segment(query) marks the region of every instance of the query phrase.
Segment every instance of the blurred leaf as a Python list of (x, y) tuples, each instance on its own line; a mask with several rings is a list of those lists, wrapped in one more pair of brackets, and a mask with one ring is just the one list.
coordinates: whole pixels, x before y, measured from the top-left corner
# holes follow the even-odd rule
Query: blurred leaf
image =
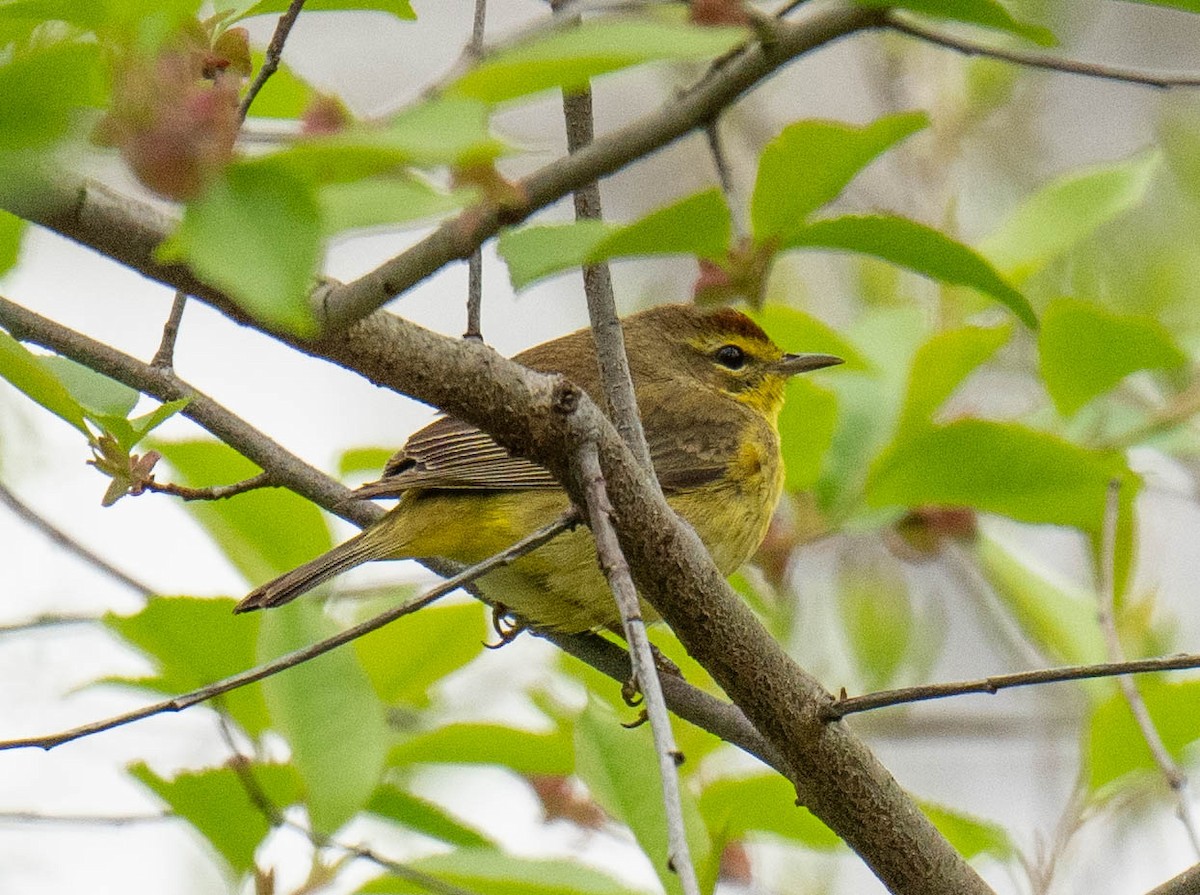
[(1004, 6), (996, 0), (898, 0), (857, 0), (859, 5), (876, 8), (887, 6), (919, 13), (935, 18), (963, 22), (1017, 35), (1044, 47), (1055, 46), (1059, 43), (1054, 34), (1046, 28), (1014, 19)]
[(1063, 297), (1051, 303), (1043, 314), (1043, 327), (1039, 335), (1039, 348), (1043, 381), (1061, 415), (1071, 416), (1092, 399), (1110, 390), (1129, 374), (1139, 370), (1156, 369), (1174, 370), (1186, 365), (1188, 358), (1175, 341), (1170, 331), (1155, 319), (1144, 315), (1119, 315), (1082, 301)]
[(1011, 326), (1005, 325), (987, 328), (970, 326), (937, 333), (922, 345), (914, 358), (909, 372), (906, 398), (897, 427), (897, 440), (911, 432), (931, 424), (937, 411), (972, 372), (991, 357), (1011, 337)]
[(409, 738), (392, 747), (388, 756), (389, 766), (403, 766), (422, 763), (445, 764), (494, 764), (525, 775), (564, 775), (573, 773), (575, 764), (572, 728), (565, 726), (550, 733), (540, 733), (494, 724), (454, 723)]
[[(644, 890), (631, 889), (617, 882), (611, 877), (576, 862), (567, 860), (538, 860), (516, 857), (497, 850), (483, 849), (458, 849), (452, 852), (407, 862), (406, 866), (452, 886), (489, 895), (644, 895)], [(368, 882), (356, 891), (362, 895), (404, 895), (429, 892), (430, 888), (423, 880), (386, 876)]]
[(1140, 154), (1127, 161), (1095, 167), (1057, 179), (1026, 199), (1003, 224), (980, 244), (979, 249), (1009, 281), (1020, 284), (1094, 233), (1101, 227), (1141, 203), (1162, 162), (1162, 154), (1155, 151)]
[(786, 385), (786, 398), (777, 423), (785, 466), (785, 489), (791, 493), (808, 490), (815, 486), (820, 477), (826, 456), (832, 443), (838, 420), (838, 402), (836, 393), (805, 378), (792, 378)]
[[(1118, 783), (1127, 775), (1139, 771), (1159, 774), (1144, 735), (1137, 725), (1125, 699), (1119, 692), (1114, 694), (1094, 708), (1089, 722), (1085, 752), (1089, 789), (1095, 792)], [(1200, 680), (1167, 680), (1160, 676), (1140, 675), (1134, 679), (1155, 728), (1169, 752), (1176, 761), (1184, 762), (1187, 748), (1200, 737), (1200, 727), (1195, 723), (1200, 714)]]
[(583, 89), (593, 77), (650, 61), (706, 60), (719, 56), (735, 48), (750, 36), (746, 29), (734, 27), (703, 27), (676, 21), (624, 18), (589, 20), (575, 26), (558, 29), (494, 53), (461, 77), (448, 88), (448, 95), (471, 97), (495, 103), (557, 87), (569, 92)]
[(383, 469), (387, 462), (396, 451), (390, 448), (365, 447), (363, 448), (352, 448), (343, 452), (338, 461), (338, 475), (344, 477), (352, 474), (365, 472), (376, 473)]
[(1004, 828), (998, 824), (977, 818), (965, 813), (921, 800), (920, 805), (921, 811), (961, 855), (969, 861), (986, 854), (999, 860), (1008, 860), (1017, 856), (1018, 850)]
[(25, 221), (5, 210), (0, 209), (0, 277), (16, 265), (19, 255), (21, 242), (25, 229)]
[[(1065, 664), (1085, 664), (1105, 661), (1107, 655), (1097, 617), (1097, 604), (1095, 595), (1060, 579), (1057, 575), (1002, 543), (982, 530), (975, 541), (976, 556), (996, 595), (1030, 641), (1051, 660)], [(1084, 687), (1091, 693), (1111, 691), (1110, 683), (1083, 682)]]
[(604, 238), (615, 230), (614, 225), (598, 220), (585, 220), (563, 225), (541, 225), (503, 231), (499, 236), (497, 250), (508, 266), (512, 288), (519, 290), (535, 281), (559, 272), (581, 267), (591, 252)]
[(904, 218), (881, 216), (848, 216), (818, 221), (793, 230), (781, 244), (781, 249), (818, 248), (856, 252), (877, 257), (949, 285), (968, 286), (992, 297), (1007, 307), (1032, 330), (1037, 328), (1037, 319), (1026, 298), (1002, 278), (985, 259), (968, 247), (929, 227)]
[(484, 607), (476, 601), (462, 604), (428, 607), (356, 640), (354, 646), (358, 658), (380, 698), (388, 704), (401, 703), (422, 707), (429, 704), (428, 690), (445, 676), (463, 666), (481, 652), (487, 632)]
[(699, 797), (698, 805), (707, 827), (717, 832), (726, 840), (739, 839), (752, 832), (766, 832), (797, 841), (809, 848), (832, 851), (841, 845), (840, 838), (805, 808), (796, 805), (796, 792), (794, 786), (779, 774), (772, 773), (743, 777), (717, 779), (705, 786)]
[[(305, 13), (329, 11), (349, 11), (354, 10), (383, 12), (403, 20), (415, 20), (417, 17), (411, 6), (410, 0), (308, 0), (304, 7)], [(261, 0), (238, 13), (234, 20), (258, 15), (279, 14), (287, 10), (290, 4), (288, 0)]]
[[(682, 892), (678, 876), (668, 868), (668, 841), (658, 760), (648, 724), (632, 729), (623, 727), (612, 709), (590, 696), (589, 702), (576, 723), (576, 772), (598, 804), (612, 817), (629, 827), (642, 850), (650, 860), (665, 890), (669, 893)], [(695, 801), (688, 789), (682, 788), (681, 795), (685, 827), (693, 861), (699, 875), (710, 865), (712, 845)], [(709, 891), (714, 881), (701, 878), (701, 891)]]
[(812, 213), (835, 199), (852, 179), (882, 153), (910, 135), (928, 126), (928, 118), (924, 113), (912, 112), (886, 116), (864, 126), (817, 120), (800, 121), (787, 126), (766, 146), (761, 155), (751, 205), (752, 236), (760, 244), (776, 239), (786, 243), (791, 233), (801, 228)]
[[(327, 834), (334, 832), (364, 807), (381, 779), (390, 736), (383, 706), (352, 651), (339, 648), (262, 681), (262, 686), (273, 725), (290, 744), (294, 764), (305, 781), (305, 800), (314, 829)], [(264, 662), (334, 634), (337, 629), (316, 604), (298, 602), (285, 609), (264, 614), (259, 642), (259, 659)]]
[(66, 387), (40, 357), (33, 354), (20, 343), (6, 332), (0, 331), (0, 375), (32, 400), (73, 426), (91, 441), (92, 435), (85, 422), (85, 411)]
[(911, 650), (916, 620), (906, 580), (890, 554), (848, 550), (842, 555), (838, 570), (838, 606), (847, 640), (867, 690), (880, 690), (892, 684), (899, 669)]
[(1119, 453), (1088, 450), (1055, 436), (1015, 424), (965, 418), (944, 426), (920, 430), (895, 442), (876, 460), (869, 475), (865, 496), (872, 506), (898, 505), (908, 507), (924, 505), (964, 506), (1009, 516), (1020, 521), (1071, 526), (1090, 532), (1100, 530), (1108, 485), (1113, 479), (1129, 481), (1129, 492), (1137, 489), (1124, 458)]
[(771, 301), (759, 309), (746, 312), (765, 330), (772, 340), (786, 351), (797, 353), (828, 353), (841, 357), (845, 363), (841, 370), (868, 371), (872, 365), (851, 341), (824, 322), (802, 310)]
[[(234, 616), (232, 599), (208, 599), (154, 596), (135, 614), (126, 617), (107, 612), (103, 618), (105, 627), (156, 661), (157, 673), (149, 677), (106, 679), (147, 689), (170, 696), (180, 695), (249, 669), (256, 664), (256, 645), (259, 629), (259, 616)], [(267, 710), (260, 684), (256, 683), (228, 692), (217, 703), (252, 737), (258, 737), (268, 726)]]
[(277, 155), (262, 159), (234, 163), (197, 199), (187, 204), (181, 225), (157, 250), (158, 259), (168, 262), (184, 261), (203, 279), (229, 294), (251, 315), (270, 327), (299, 335), (312, 333), (316, 327), (308, 300), (321, 256), (320, 209), (308, 183), (295, 175)]
[(463, 823), (435, 804), (389, 784), (385, 783), (376, 789), (366, 807), (368, 812), (395, 822), (405, 828), (453, 845), (465, 848), (486, 847), (492, 844), (490, 840), (475, 829)]
[(722, 258), (731, 246), (732, 224), (728, 208), (720, 189), (713, 188), (696, 194), (652, 212), (636, 221), (616, 228), (593, 248), (586, 259), (590, 263), (621, 257), (672, 254), (689, 254), (711, 259)]
[[(311, 85), (296, 75), (294, 71), (282, 61), (255, 98), (250, 109), (251, 116), (258, 118), (300, 119), (317, 94)], [(263, 52), (256, 50), (250, 55), (256, 77), (262, 67), (265, 56)], [(312, 11), (306, 2), (305, 11)]]
[(323, 232), (329, 236), (356, 229), (407, 225), (438, 217), (465, 207), (475, 195), (471, 191), (443, 192), (417, 177), (392, 177), (343, 182), (326, 185), (318, 191), (317, 197), (321, 210)]
[(113, 415), (125, 418), (136, 404), (140, 396), (136, 390), (63, 356), (49, 355), (41, 358), (41, 362), (87, 411), (100, 415)]
[(75, 121), (81, 108), (100, 102), (100, 49), (95, 43), (56, 43), (15, 57), (10, 48), (3, 57), (6, 62), (0, 68), (0, 151), (45, 147), (64, 136)]
[[(144, 763), (136, 763), (129, 768), (129, 773), (161, 798), (174, 813), (192, 825), (229, 864), (238, 875), (246, 873), (255, 868), (254, 854), (259, 844), (266, 838), (271, 828), (262, 810), (252, 800), (243, 781), (231, 767), (212, 768), (194, 772), (184, 772), (169, 780), (159, 776)], [(255, 783), (276, 807), (285, 807), (298, 801), (300, 781), (291, 765), (250, 765), (245, 770), (253, 776)]]
[[(184, 506), (208, 532), (230, 561), (250, 583), (263, 582), (297, 566), (331, 547), (330, 534), (319, 509), (304, 498), (281, 488), (253, 490), (225, 500), (188, 502)], [(259, 468), (226, 445), (210, 441), (186, 441), (154, 444), (187, 486), (196, 487), (235, 483), (259, 474)]]

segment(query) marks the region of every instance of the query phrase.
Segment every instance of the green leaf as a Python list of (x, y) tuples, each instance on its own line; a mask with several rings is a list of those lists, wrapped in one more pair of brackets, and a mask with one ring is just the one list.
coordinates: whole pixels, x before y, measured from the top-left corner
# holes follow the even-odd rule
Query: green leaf
[(875, 507), (937, 505), (964, 506), (1005, 515), (1021, 521), (1072, 526), (1088, 532), (1100, 531), (1109, 481), (1118, 479), (1130, 482), (1129, 493), (1137, 490), (1124, 458), (1118, 453), (1087, 450), (1055, 436), (1014, 424), (965, 418), (944, 426), (919, 430), (893, 443), (877, 460), (869, 476), (866, 491), (867, 502)]
[(128, 450), (135, 446), (139, 441), (160, 425), (190, 404), (192, 398), (182, 398), (162, 404), (154, 410), (140, 416), (132, 418), (128, 421), (133, 435), (133, 439), (129, 444), (121, 443)]
[(810, 314), (794, 307), (777, 303), (768, 303), (759, 309), (746, 312), (763, 328), (774, 342), (786, 351), (798, 353), (802, 352), (827, 353), (841, 357), (845, 363), (841, 370), (868, 371), (873, 366), (857, 347), (836, 330)]
[[(401, 20), (415, 20), (417, 16), (411, 6), (410, 0), (308, 0), (303, 8), (305, 13), (332, 11), (375, 11), (387, 13)], [(285, 12), (290, 5), (289, 0), (260, 0), (237, 15), (233, 21), (259, 15), (276, 15)]]
[(376, 789), (366, 807), (368, 812), (395, 822), (404, 827), (450, 844), (464, 848), (485, 847), (492, 845), (490, 840), (473, 828), (462, 823), (439, 806), (388, 784), (383, 784)]
[(398, 767), (424, 763), (443, 764), (494, 764), (527, 775), (566, 775), (574, 772), (575, 762), (572, 730), (568, 725), (549, 733), (541, 733), (493, 724), (457, 723), (444, 726), (427, 733), (416, 735), (393, 746), (388, 755), (388, 765)]
[(752, 832), (764, 832), (795, 840), (809, 848), (832, 851), (840, 846), (842, 840), (806, 808), (797, 806), (795, 787), (781, 775), (772, 773), (743, 777), (718, 779), (706, 785), (699, 797), (698, 806), (708, 828), (719, 832), (725, 840), (739, 839)]
[(1043, 27), (1014, 19), (1004, 6), (996, 0), (898, 0), (856, 0), (860, 5), (872, 8), (889, 7), (907, 10), (936, 18), (962, 22), (1017, 35), (1041, 46), (1054, 46), (1059, 43), (1053, 32)]
[(369, 178), (368, 179), (330, 184), (319, 189), (317, 196), (321, 209), (323, 232), (328, 236), (363, 228), (392, 227), (413, 224), (442, 216), (465, 207), (475, 195), (472, 191), (443, 192), (418, 177)]
[(557, 87), (569, 92), (581, 90), (596, 76), (652, 61), (710, 60), (733, 49), (750, 37), (746, 29), (735, 27), (704, 27), (674, 21), (626, 18), (608, 18), (588, 21), (526, 41), (490, 56), (451, 85), (447, 94), (475, 98), (495, 103)]
[(1026, 298), (998, 274), (985, 259), (968, 247), (933, 229), (907, 219), (891, 216), (848, 216), (815, 222), (792, 231), (780, 246), (784, 249), (803, 248), (821, 248), (855, 252), (874, 256), (949, 285), (968, 286), (988, 295), (1007, 307), (1030, 328), (1037, 328), (1037, 319)]
[(476, 601), (459, 605), (433, 606), (399, 620), (355, 641), (354, 646), (359, 660), (381, 699), (388, 704), (401, 703), (421, 707), (429, 704), (429, 689), (449, 673), (463, 666), (481, 652), (487, 632), (484, 607)]
[[(667, 893), (681, 892), (678, 876), (668, 868), (668, 843), (659, 767), (651, 732), (646, 724), (634, 729), (624, 728), (611, 708), (591, 696), (576, 725), (576, 772), (587, 786), (592, 796), (610, 816), (627, 825), (653, 866)], [(695, 801), (685, 787), (681, 792), (685, 827), (693, 861), (698, 873), (709, 866), (712, 845)], [(707, 891), (714, 881), (701, 879), (701, 889)]]
[[(1098, 623), (1096, 596), (1059, 578), (1056, 574), (999, 541), (982, 530), (975, 541), (975, 554), (997, 597), (1020, 627), (1025, 636), (1049, 659), (1065, 664), (1083, 664), (1105, 661), (1107, 655), (1103, 635)], [(1093, 694), (1112, 690), (1110, 683), (1083, 682), (1084, 688)]]
[(181, 225), (157, 251), (160, 261), (184, 261), (203, 279), (226, 292), (252, 316), (271, 327), (296, 335), (311, 334), (316, 329), (308, 299), (321, 255), (320, 210), (309, 184), (294, 174), (277, 156), (231, 164), (217, 181), (186, 207)]
[(562, 271), (581, 267), (595, 247), (616, 229), (614, 225), (598, 220), (582, 220), (570, 224), (535, 226), (501, 232), (497, 248), (507, 265), (513, 288), (519, 290), (535, 281)]
[(991, 357), (1011, 336), (1011, 327), (1007, 325), (987, 328), (969, 326), (936, 334), (920, 347), (910, 368), (905, 401), (897, 427), (897, 439), (933, 423), (934, 414), (973, 371)]
[(890, 556), (866, 552), (844, 558), (838, 569), (838, 606), (849, 646), (867, 690), (878, 690), (892, 685), (899, 669), (911, 652), (916, 622), (907, 584), (902, 573)]
[[(305, 801), (315, 830), (332, 834), (364, 807), (380, 781), (390, 737), (384, 709), (353, 651), (340, 648), (266, 679), (262, 684), (273, 727), (283, 734), (292, 749), (292, 758), (305, 783)], [(283, 610), (264, 614), (259, 645), (259, 659), (266, 661), (334, 634), (337, 628), (312, 603), (298, 602)]]
[(343, 477), (362, 472), (377, 473), (384, 468), (389, 459), (394, 455), (395, 450), (391, 448), (369, 447), (347, 449), (338, 459), (338, 475)]
[[(107, 613), (102, 620), (107, 628), (155, 661), (158, 671), (150, 677), (109, 679), (172, 696), (179, 695), (241, 672), (255, 665), (259, 616), (233, 616), (234, 600), (155, 596), (135, 615), (123, 616)], [(267, 712), (260, 685), (256, 683), (232, 691), (222, 697), (220, 705), (250, 736), (258, 737), (268, 725)]]
[[(261, 582), (294, 568), (331, 547), (330, 534), (319, 509), (304, 498), (283, 489), (255, 489), (222, 501), (193, 501), (185, 504), (186, 508), (208, 532), (230, 561), (249, 582)], [(222, 443), (209, 441), (189, 441), (154, 444), (185, 484), (193, 488), (240, 482), (259, 473), (258, 467)]]
[[(267, 837), (271, 828), (261, 808), (254, 803), (243, 780), (234, 769), (226, 767), (181, 773), (169, 780), (159, 776), (142, 762), (129, 767), (130, 774), (162, 799), (176, 815), (183, 818), (199, 832), (238, 874), (248, 873), (255, 868), (254, 854), (259, 844)], [(300, 781), (291, 765), (249, 765), (244, 770), (253, 776), (254, 783), (276, 807), (285, 807), (297, 801)]]
[[(1113, 788), (1128, 775), (1140, 772), (1159, 774), (1143, 733), (1134, 719), (1126, 701), (1120, 693), (1114, 693), (1106, 700), (1095, 707), (1090, 718), (1085, 753), (1089, 788), (1094, 792), (1107, 788)], [(1200, 716), (1200, 680), (1169, 681), (1159, 676), (1137, 676), (1136, 684), (1155, 727), (1168, 751), (1178, 761), (1183, 762), (1190, 747), (1200, 735), (1195, 719)]]
[(1103, 226), (1142, 202), (1162, 162), (1162, 154), (1155, 151), (1140, 154), (1126, 161), (1095, 167), (1057, 179), (1025, 200), (1002, 225), (980, 244), (979, 250), (1011, 282), (1020, 284), (1093, 234)]
[(651, 213), (632, 223), (618, 227), (592, 249), (586, 260), (590, 263), (621, 257), (673, 254), (689, 254), (716, 260), (725, 256), (731, 246), (732, 224), (727, 204), (720, 190), (714, 188), (693, 195)]
[(751, 222), (753, 238), (760, 244), (776, 239), (786, 242), (790, 233), (802, 226), (813, 212), (835, 199), (855, 176), (881, 154), (902, 140), (929, 125), (925, 113), (898, 113), (861, 127), (837, 122), (816, 120), (802, 121), (789, 125), (765, 147), (761, 155), (751, 205)]
[(6, 332), (0, 331), (0, 375), (32, 400), (73, 426), (91, 440), (92, 435), (85, 422), (85, 411), (67, 388), (42, 361)]
[(808, 490), (815, 486), (820, 477), (826, 456), (832, 443), (838, 420), (838, 401), (836, 393), (805, 378), (793, 378), (786, 384), (785, 401), (779, 417), (778, 426), (785, 467), (785, 489), (790, 493)]
[(19, 256), (21, 242), (25, 229), (25, 221), (5, 210), (0, 209), (0, 277), (14, 267)]
[(52, 355), (41, 358), (41, 362), (67, 389), (85, 410), (98, 415), (112, 415), (126, 417), (136, 404), (140, 396), (136, 390), (65, 357)]
[(1166, 327), (1149, 316), (1116, 314), (1093, 304), (1064, 297), (1051, 303), (1043, 314), (1043, 327), (1039, 335), (1039, 349), (1043, 381), (1060, 413), (1069, 417), (1094, 398), (1109, 391), (1128, 375), (1139, 370), (1175, 370), (1187, 365), (1188, 359)]
[(74, 123), (81, 108), (100, 101), (100, 64), (99, 47), (93, 43), (61, 43), (11, 58), (11, 48), (5, 55), (6, 63), (0, 67), (0, 152), (22, 149), (43, 148), (63, 137)]
[[(463, 849), (406, 863), (407, 867), (432, 877), (445, 884), (489, 895), (612, 895), (631, 895), (639, 891), (623, 886), (611, 877), (576, 862), (567, 860), (538, 860), (515, 857), (496, 849)], [(357, 890), (358, 895), (405, 895), (430, 892), (430, 887), (423, 880), (386, 875), (369, 882)]]
[(920, 809), (939, 831), (963, 857), (969, 860), (986, 855), (1001, 860), (1008, 860), (1017, 856), (1018, 851), (1005, 829), (998, 824), (978, 818), (962, 812), (921, 800)]

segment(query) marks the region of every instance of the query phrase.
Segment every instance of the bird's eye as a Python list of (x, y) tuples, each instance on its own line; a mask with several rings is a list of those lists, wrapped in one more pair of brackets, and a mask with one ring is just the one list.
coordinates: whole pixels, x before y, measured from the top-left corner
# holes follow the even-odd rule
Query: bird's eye
[(747, 355), (739, 346), (728, 344), (719, 348), (714, 355), (716, 361), (722, 365), (732, 370), (737, 370), (742, 368), (747, 362)]

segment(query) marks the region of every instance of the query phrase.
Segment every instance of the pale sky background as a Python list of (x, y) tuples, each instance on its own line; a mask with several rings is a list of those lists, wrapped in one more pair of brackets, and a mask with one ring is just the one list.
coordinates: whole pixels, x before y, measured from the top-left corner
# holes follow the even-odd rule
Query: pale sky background
[[(159, 772), (214, 763), (225, 754), (210, 713), (195, 708), (67, 745), (48, 753), (0, 752), (0, 895), (74, 892), (197, 895), (229, 891), (198, 837), (179, 821), (121, 826), (5, 823), (3, 812), (121, 815), (156, 811), (155, 802), (119, 768), (142, 756)], [(23, 500), (119, 566), (163, 593), (240, 595), (246, 589), (237, 574), (172, 499), (152, 494), (100, 508), (106, 481), (84, 464), (88, 452), (73, 431), (0, 383), (0, 473)], [(349, 445), (397, 445), (432, 412), (321, 362), (305, 359), (193, 302), (188, 306), (176, 355), (176, 372), (310, 462), (327, 470)], [(1065, 704), (1048, 693), (1025, 693), (959, 703), (958, 718), (980, 717), (981, 735), (939, 739), (939, 734), (867, 739), (904, 785), (919, 795), (1001, 822), (1028, 849), (1050, 837), (1075, 772), (1076, 748), (1051, 717)], [(402, 105), (456, 60), (469, 30), (471, 2), (416, 0), (417, 24), (371, 15), (303, 15), (285, 56), (298, 71), (340, 95), (359, 113), (380, 113)], [(0, 738), (58, 730), (143, 704), (146, 695), (85, 684), (99, 677), (145, 672), (145, 664), (92, 626), (0, 636)], [(153, 355), (170, 302), (168, 290), (46, 233), (32, 232), (20, 267), (0, 281), (0, 294), (145, 359)], [(1054, 75), (1042, 81), (1042, 144), (1007, 148), (1035, 168), (1037, 179), (1093, 161), (1121, 158), (1149, 141), (1159, 93)], [(44, 613), (134, 612), (140, 600), (54, 546), (0, 508), (1, 625)], [(498, 772), (476, 771), (470, 787), (432, 772), (421, 786), (519, 852), (583, 853), (636, 883), (653, 888), (653, 877), (617, 836), (592, 836), (558, 824), (543, 828), (528, 788)], [(794, 119), (818, 115), (861, 123), (881, 112), (876, 75), (859, 60), (882, 45), (877, 37), (856, 37), (793, 65), (741, 107), (736, 119), (753, 133), (768, 134)], [(1200, 71), (1200, 18), (1110, 2), (1092, 30), (1075, 34), (1070, 53), (1130, 65)], [(1137, 848), (1122, 842), (1120, 866), (1106, 864), (1096, 849), (1112, 831), (1103, 822), (1090, 827), (1055, 893), (1142, 892), (1190, 863), (1179, 824), (1157, 811), (1136, 832)], [(586, 319), (577, 276), (563, 276), (513, 298), (501, 263), (488, 251), (485, 263), (484, 333), (505, 354), (581, 326)], [(1143, 506), (1142, 584), (1161, 586), (1165, 600), (1189, 600), (1200, 570), (1194, 539), (1200, 518), (1187, 481), (1165, 468)], [(605, 182), (606, 214), (625, 220), (711, 183), (713, 174), (702, 140), (692, 138)], [(464, 326), (465, 265), (458, 265), (412, 290), (392, 310), (444, 333), (459, 334)], [(691, 261), (625, 263), (615, 270), (619, 299), (626, 309), (647, 301), (686, 300), (696, 271)], [(549, 97), (498, 118), (501, 133), (540, 152), (511, 168), (517, 175), (563, 151), (558, 98)], [(669, 96), (660, 72), (609, 79), (598, 89), (598, 132), (657, 107)], [(523, 637), (516, 645), (486, 655), (457, 680), (456, 693), (468, 712), (473, 680), (532, 674), (549, 647)], [(373, 235), (332, 248), (326, 272), (343, 279), (362, 273), (425, 233)], [(1005, 650), (965, 640), (948, 650), (932, 673), (936, 680), (1007, 670)], [(927, 70), (909, 69), (905, 82), (887, 86), (905, 98), (904, 108), (928, 108), (950, 88), (948, 57), (930, 52)], [(899, 207), (922, 198), (886, 192), (890, 172), (868, 172), (845, 199), (850, 207)], [(814, 628), (820, 630), (830, 557), (815, 548), (800, 563)], [(491, 0), (488, 12), (489, 40), (544, 12), (534, 0)], [(1068, 575), (1078, 574), (1079, 542), (1067, 534), (1031, 545)], [(1012, 197), (975, 194), (961, 183), (966, 235)], [(834, 892), (861, 895), (883, 890), (853, 859), (842, 860)], [(1028, 736), (996, 737), (982, 722), (999, 718), (1041, 730)], [(914, 572), (931, 601), (958, 587), (934, 572)], [(738, 182), (747, 191), (754, 171), (734, 138), (729, 141)], [(1023, 891), (1000, 869), (982, 866), (1002, 894)], [(196, 437), (196, 428), (178, 418), (159, 431), (166, 438)], [(303, 846), (283, 835), (265, 857), (297, 854)], [(837, 269), (806, 266), (814, 291)], [(390, 567), (362, 572), (366, 578), (419, 573)], [(259, 19), (251, 29), (264, 42), (274, 22)], [(1016, 541), (1028, 538), (1017, 526), (995, 525)], [(779, 854), (764, 848), (768, 865), (784, 870)], [(402, 859), (413, 842), (400, 840), (391, 853)], [(817, 648), (816, 664), (837, 665)]]

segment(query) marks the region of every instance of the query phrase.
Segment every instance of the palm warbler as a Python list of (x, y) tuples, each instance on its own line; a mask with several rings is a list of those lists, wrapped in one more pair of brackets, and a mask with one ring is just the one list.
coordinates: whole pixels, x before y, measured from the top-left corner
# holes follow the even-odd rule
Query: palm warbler
[[(784, 477), (776, 424), (788, 376), (840, 363), (841, 359), (825, 354), (784, 354), (751, 319), (732, 309), (704, 310), (685, 305), (665, 305), (626, 318), (622, 325), (638, 403), (655, 470), (670, 505), (695, 528), (723, 575), (733, 573), (760, 545), (781, 492)], [(363, 497), (400, 497), (399, 503), (375, 524), (332, 550), (253, 591), (237, 605), (237, 612), (282, 605), (343, 571), (370, 560), (439, 557), (473, 565), (559, 517), (570, 505), (566, 494), (544, 468), (509, 454), (485, 433), (455, 418), (443, 416), (416, 433), (386, 466), (382, 478), (359, 489)], [(606, 627), (621, 630), (617, 607), (599, 567), (589, 531), (577, 528), (477, 582), (483, 597), (539, 627), (573, 633)], [(528, 349), (514, 359), (535, 370), (561, 373), (596, 398), (602, 393), (591, 330), (582, 330)], [(642, 605), (647, 621), (659, 618), (651, 607)]]

